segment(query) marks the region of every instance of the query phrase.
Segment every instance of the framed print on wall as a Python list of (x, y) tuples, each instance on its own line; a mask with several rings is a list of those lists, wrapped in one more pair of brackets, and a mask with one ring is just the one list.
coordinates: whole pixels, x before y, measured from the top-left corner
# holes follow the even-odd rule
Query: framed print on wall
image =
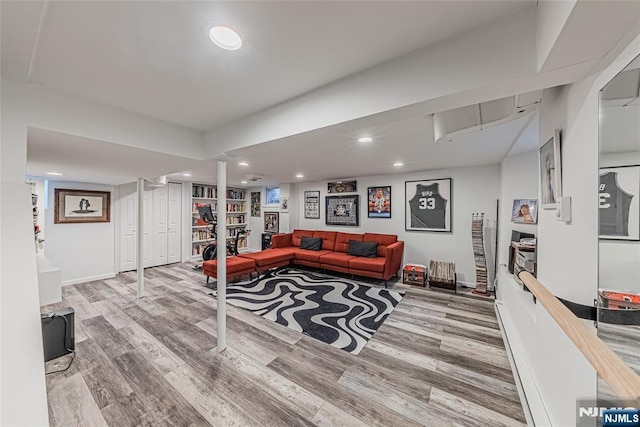
[(368, 187), (368, 218), (391, 218), (391, 186), (383, 186), (379, 187)]
[(541, 197), (540, 204), (543, 209), (556, 209), (556, 203), (562, 195), (561, 168), (561, 156), (560, 129), (555, 129), (553, 137), (548, 140), (539, 150), (540, 169), (540, 181)]
[(79, 190), (65, 189), (55, 189), (55, 203), (54, 224), (75, 223), (87, 223), (110, 222), (110, 192), (100, 191)]
[(437, 179), (417, 181), (405, 181), (405, 229), (408, 231), (425, 231), (448, 232), (452, 231), (452, 178), (447, 178), (443, 179)]
[(319, 219), (320, 217), (319, 203), (320, 199), (320, 191), (304, 191), (304, 218), (309, 219)]
[(267, 233), (279, 233), (279, 212), (264, 212), (264, 231)]
[(261, 192), (251, 192), (251, 216), (254, 217), (260, 217), (261, 215)]
[(359, 195), (342, 196), (326, 196), (326, 215), (325, 219), (326, 225), (351, 226), (359, 226)]
[(624, 240), (640, 240), (640, 166), (625, 166), (600, 169), (599, 194), (599, 239)]
[(285, 212), (285, 213), (289, 211), (288, 198), (289, 197), (281, 197), (280, 200), (280, 206), (281, 212)]
[(533, 224), (537, 224), (537, 215), (538, 211), (537, 206), (537, 199), (514, 199), (512, 213), (511, 221), (515, 223)]
[(348, 193), (357, 191), (357, 181), (339, 181), (335, 182), (328, 182), (328, 194), (339, 193)]

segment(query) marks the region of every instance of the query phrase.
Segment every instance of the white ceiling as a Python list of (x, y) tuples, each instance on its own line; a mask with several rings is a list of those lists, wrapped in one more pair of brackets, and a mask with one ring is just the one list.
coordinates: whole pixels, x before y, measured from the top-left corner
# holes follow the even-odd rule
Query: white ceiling
[[(251, 114), (347, 76), (533, 6), (535, 1), (332, 2), (328, 1), (277, 2), (117, 1), (5, 1), (1, 1), (2, 23), (1, 75), (6, 78), (42, 84), (106, 104), (198, 130), (207, 130), (225, 122)], [(237, 52), (221, 51), (207, 37), (208, 28), (216, 24), (225, 24), (237, 30), (244, 37), (245, 46)]]

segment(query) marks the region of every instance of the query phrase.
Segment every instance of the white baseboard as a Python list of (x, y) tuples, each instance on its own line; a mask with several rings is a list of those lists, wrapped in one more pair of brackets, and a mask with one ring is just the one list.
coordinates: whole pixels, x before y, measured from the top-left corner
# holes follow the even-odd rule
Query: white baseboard
[(552, 425), (537, 387), (532, 373), (529, 368), (522, 344), (514, 328), (509, 315), (501, 301), (496, 301), (495, 306), (495, 310), (499, 323), (500, 330), (506, 347), (509, 360), (515, 379), (516, 385), (528, 426), (548, 426)]
[(62, 286), (66, 286), (71, 285), (88, 282), (99, 280), (110, 279), (115, 277), (117, 275), (114, 273), (107, 273), (109, 274), (98, 275), (75, 279), (70, 280), (62, 281)]

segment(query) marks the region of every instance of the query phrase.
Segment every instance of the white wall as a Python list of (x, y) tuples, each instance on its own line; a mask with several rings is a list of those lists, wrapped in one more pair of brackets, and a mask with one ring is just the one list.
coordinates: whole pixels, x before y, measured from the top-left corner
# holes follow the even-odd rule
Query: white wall
[[(63, 285), (67, 285), (108, 278), (115, 276), (115, 217), (117, 213), (114, 208), (115, 204), (114, 186), (58, 181), (49, 181), (49, 205), (44, 215), (47, 232), (47, 240), (45, 248), (45, 256), (61, 270), (62, 280)], [(102, 191), (111, 191), (110, 207), (111, 211), (111, 221), (107, 223), (65, 224), (54, 224), (55, 198), (55, 192), (57, 188)]]
[[(556, 220), (554, 210), (540, 210), (538, 229), (538, 279), (557, 296), (590, 306), (597, 295), (598, 255), (598, 92), (607, 82), (640, 52), (640, 37), (637, 37), (614, 62), (600, 73), (570, 86), (545, 91), (540, 109), (539, 143), (546, 141), (557, 127), (562, 129), (562, 190), (564, 195), (572, 197), (572, 222), (568, 224)], [(535, 304), (505, 275), (501, 273), (499, 284), (500, 294), (505, 306), (505, 318), (508, 340), (522, 345), (523, 358), (519, 360), (518, 371), (531, 374), (534, 383), (528, 392), (530, 398), (540, 397), (544, 405), (544, 410), (552, 424), (557, 426), (576, 425), (576, 399), (593, 398), (596, 393), (596, 372), (539, 303)], [(508, 185), (509, 175), (502, 176), (502, 186)], [(593, 329), (592, 322), (584, 322)]]
[[(447, 169), (379, 176), (357, 177), (357, 187), (360, 198), (360, 227), (338, 227), (325, 225), (325, 198), (327, 194), (327, 181), (315, 182), (305, 182), (296, 184), (298, 219), (298, 229), (325, 230), (359, 233), (367, 232), (397, 234), (399, 239), (405, 241), (404, 262), (427, 264), (430, 260), (455, 261), (458, 281), (474, 287), (476, 279), (471, 237), (471, 214), (475, 212), (484, 212), (495, 232), (496, 206), (500, 178), (498, 165), (476, 167)], [(405, 181), (430, 179), (452, 178), (452, 192), (453, 196), (452, 209), (453, 216), (452, 233), (405, 231)], [(367, 187), (384, 186), (392, 186), (392, 219), (367, 218), (367, 200)], [(303, 198), (304, 191), (320, 190), (321, 194), (321, 219), (304, 219)], [(492, 263), (487, 267), (492, 270)]]

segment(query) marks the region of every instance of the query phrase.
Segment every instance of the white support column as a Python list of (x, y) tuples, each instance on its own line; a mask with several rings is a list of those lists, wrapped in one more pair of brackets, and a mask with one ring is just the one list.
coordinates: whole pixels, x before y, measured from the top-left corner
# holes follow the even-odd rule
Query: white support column
[(227, 191), (226, 177), (226, 161), (222, 160), (218, 160), (217, 165), (217, 172), (218, 176), (217, 183), (217, 243), (218, 247), (217, 254), (217, 351), (220, 352), (224, 351), (226, 347), (226, 286), (227, 282), (226, 273), (226, 211), (227, 199), (226, 195)]
[(138, 178), (137, 185), (138, 206), (137, 213), (138, 214), (137, 221), (137, 252), (136, 256), (137, 264), (137, 298), (142, 298), (144, 295), (144, 217), (143, 213), (144, 207), (144, 178)]

